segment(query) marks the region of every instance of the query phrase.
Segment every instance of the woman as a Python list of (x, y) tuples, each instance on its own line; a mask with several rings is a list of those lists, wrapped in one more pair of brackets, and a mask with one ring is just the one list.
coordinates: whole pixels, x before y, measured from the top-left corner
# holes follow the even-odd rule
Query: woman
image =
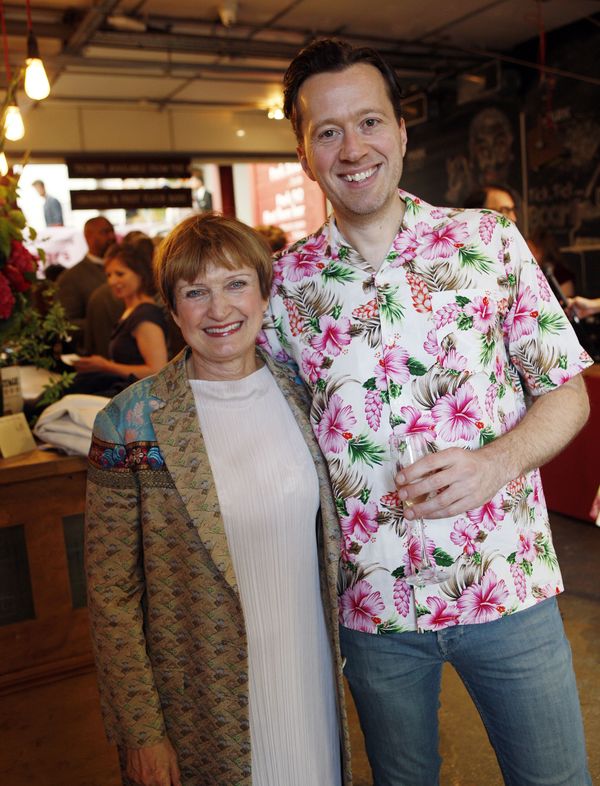
[[(147, 786), (293, 786), (350, 784), (349, 755), (337, 630), (336, 581), (340, 533), (323, 460), (310, 428), (306, 400), (292, 373), (262, 355), (255, 346), (273, 278), (270, 253), (262, 237), (235, 220), (207, 213), (190, 217), (173, 230), (158, 250), (158, 286), (189, 346), (154, 377), (140, 381), (116, 397), (97, 418), (91, 450), (87, 508), (87, 567), (90, 614), (106, 728), (121, 750), (121, 760), (130, 782)], [(319, 595), (319, 562), (323, 599)], [(343, 759), (340, 763), (340, 726)]]
[(74, 365), (79, 374), (74, 384), (78, 392), (101, 392), (100, 387), (115, 386), (117, 392), (135, 379), (140, 379), (155, 373), (167, 363), (166, 321), (164, 312), (154, 301), (155, 288), (153, 278), (152, 258), (146, 252), (144, 247), (138, 244), (123, 243), (112, 245), (105, 254), (105, 269), (107, 280), (114, 296), (124, 303), (124, 311), (113, 329), (110, 341), (108, 358), (96, 354), (79, 358)]

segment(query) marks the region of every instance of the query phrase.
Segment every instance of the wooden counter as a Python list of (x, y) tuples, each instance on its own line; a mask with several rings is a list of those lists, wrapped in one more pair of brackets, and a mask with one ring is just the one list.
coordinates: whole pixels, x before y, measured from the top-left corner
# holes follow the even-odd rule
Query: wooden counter
[(591, 410), (590, 417), (585, 427), (569, 445), (554, 459), (541, 469), (544, 492), (549, 510), (590, 522), (589, 511), (600, 482), (600, 364), (595, 364), (584, 372), (584, 378), (589, 395)]
[(83, 521), (87, 460), (82, 457), (68, 457), (53, 451), (33, 451), (0, 462), (0, 693), (89, 668), (93, 665), (89, 638), (83, 569)]

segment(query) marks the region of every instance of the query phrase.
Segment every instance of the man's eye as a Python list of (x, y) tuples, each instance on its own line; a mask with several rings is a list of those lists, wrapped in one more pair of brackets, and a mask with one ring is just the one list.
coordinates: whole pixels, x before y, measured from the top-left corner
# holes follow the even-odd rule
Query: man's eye
[(324, 131), (320, 132), (319, 137), (319, 139), (330, 139), (334, 137), (335, 133), (334, 129), (325, 129)]
[(376, 118), (367, 118), (364, 122), (367, 127), (372, 128), (377, 126), (379, 122), (380, 121)]

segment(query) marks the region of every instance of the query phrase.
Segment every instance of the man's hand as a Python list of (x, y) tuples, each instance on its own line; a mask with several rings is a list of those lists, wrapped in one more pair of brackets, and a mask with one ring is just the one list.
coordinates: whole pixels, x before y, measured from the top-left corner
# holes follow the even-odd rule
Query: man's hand
[(490, 454), (484, 449), (472, 451), (459, 448), (449, 448), (423, 458), (397, 473), (395, 478), (399, 497), (403, 501), (407, 499), (414, 500), (425, 494), (428, 498), (410, 507), (405, 506), (405, 518), (410, 520), (420, 517), (431, 519), (450, 517), (481, 506), (494, 497), (498, 490), (510, 480), (506, 475), (505, 468), (490, 458)]
[(479, 507), (492, 499), (499, 490), (510, 481), (549, 461), (574, 437), (584, 424), (589, 414), (589, 404), (585, 386), (581, 375), (576, 375), (554, 390), (536, 398), (522, 419), (514, 428), (480, 449), (468, 450), (449, 448), (426, 457), (397, 473), (396, 482), (399, 499), (416, 499), (430, 493), (432, 497), (405, 509), (406, 518), (410, 520), (420, 516), (433, 519), (453, 516)]
[(127, 748), (127, 776), (140, 786), (182, 786), (176, 754), (169, 740), (166, 738), (157, 744), (136, 749)]

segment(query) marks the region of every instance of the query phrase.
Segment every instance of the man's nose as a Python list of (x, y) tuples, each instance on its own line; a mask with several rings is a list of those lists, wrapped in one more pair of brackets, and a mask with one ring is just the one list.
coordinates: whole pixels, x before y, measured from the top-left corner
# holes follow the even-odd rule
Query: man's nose
[(364, 140), (359, 132), (353, 129), (345, 131), (340, 152), (340, 156), (343, 160), (352, 161), (358, 161), (365, 153), (367, 147)]

